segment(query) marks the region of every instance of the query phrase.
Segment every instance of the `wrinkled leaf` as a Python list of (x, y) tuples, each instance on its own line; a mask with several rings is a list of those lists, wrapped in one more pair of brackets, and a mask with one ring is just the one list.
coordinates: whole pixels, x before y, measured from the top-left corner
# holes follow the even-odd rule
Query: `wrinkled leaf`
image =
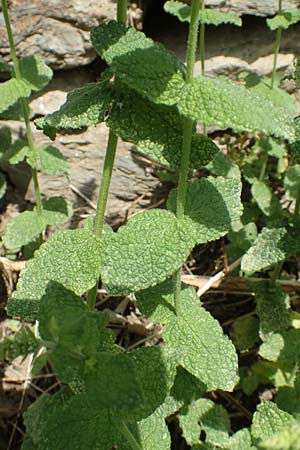
[(268, 450), (272, 449), (273, 450), (300, 450), (300, 424), (299, 420), (289, 425), (284, 426), (282, 429), (271, 436), (263, 440), (260, 444), (260, 448)]
[(193, 240), (187, 235), (185, 227), (176, 218), (172, 213), (164, 210), (152, 210), (137, 215), (129, 220), (127, 224), (119, 229), (118, 233), (108, 235), (105, 253), (105, 261), (102, 273), (102, 280), (106, 288), (111, 295), (121, 295), (147, 288), (163, 281), (180, 268), (182, 264), (187, 257), (194, 244)]
[[(182, 144), (183, 121), (178, 114), (176, 108), (172, 108), (161, 105), (156, 105), (138, 95), (133, 91), (129, 93), (122, 95), (114, 105), (112, 109), (107, 122), (109, 127), (119, 136), (125, 141), (133, 143), (142, 152), (157, 162), (169, 168), (176, 168), (180, 167)], [(198, 168), (207, 164), (218, 152), (218, 148), (211, 139), (205, 136), (194, 133), (192, 138), (191, 159), (190, 164), (191, 168)]]
[(273, 362), (277, 362), (279, 368), (286, 372), (291, 373), (295, 370), (295, 367), (298, 367), (300, 363), (300, 329), (291, 329), (280, 333), (275, 333), (269, 336), (266, 340), (260, 347), (259, 354), (264, 358), (268, 360)]
[(106, 113), (110, 107), (111, 97), (111, 91), (107, 82), (99, 83), (91, 83), (79, 89), (74, 90), (67, 95), (67, 100), (58, 111), (48, 115), (44, 118), (35, 120), (35, 123), (39, 129), (43, 129), (44, 133), (48, 135), (51, 139), (55, 139), (56, 134), (58, 129), (79, 129), (88, 126), (95, 126), (100, 122), (104, 121)]
[(79, 295), (93, 287), (100, 274), (103, 258), (103, 251), (102, 242), (96, 238), (89, 230), (82, 229), (68, 230), (56, 233), (36, 251), (33, 259), (27, 262), (25, 269), (21, 274), (16, 290), (8, 301), (8, 310), (10, 315), (33, 319), (36, 317), (39, 302), (44, 294), (49, 281), (55, 281)]
[(251, 430), (252, 437), (257, 441), (268, 437), (279, 431), (286, 425), (292, 423), (293, 417), (289, 414), (285, 412), (280, 410), (273, 402), (263, 400), (257, 408), (257, 410), (254, 414), (253, 419)]
[(237, 356), (233, 345), (226, 335), (225, 336), (219, 323), (202, 307), (187, 303), (181, 309), (180, 315), (173, 318), (165, 327), (163, 333), (164, 340), (168, 346), (178, 352), (177, 362), (180, 365), (206, 385), (207, 390), (223, 389), (232, 391), (238, 380), (237, 369)]
[(52, 226), (56, 226), (64, 224), (73, 214), (73, 210), (71, 204), (62, 197), (52, 197), (43, 203), (43, 219), (45, 224)]
[(53, 74), (52, 70), (43, 60), (39, 55), (31, 55), (20, 59), (19, 64), (22, 78), (28, 85), (31, 91), (38, 91), (47, 85), (52, 78)]
[(62, 173), (67, 174), (69, 170), (69, 165), (65, 158), (60, 151), (60, 150), (53, 146), (50, 145), (36, 148), (37, 155), (41, 163), (42, 171), (47, 174), (55, 174)]
[(6, 225), (4, 233), (2, 239), (4, 244), (6, 248), (11, 249), (17, 249), (31, 242), (42, 232), (43, 228), (43, 223), (39, 219), (35, 211), (26, 211), (19, 214), (15, 217)]
[(25, 97), (25, 98), (29, 97), (31, 93), (31, 89), (25, 81), (13, 78), (5, 82), (0, 83), (0, 113), (4, 112), (11, 106), (15, 104), (20, 98)]
[(264, 227), (253, 244), (244, 256), (242, 260), (241, 267), (244, 272), (249, 273), (268, 269), (273, 265), (285, 260), (288, 257), (300, 249), (299, 231), (291, 226), (283, 226), (279, 227)]
[(266, 20), (268, 26), (271, 30), (275, 30), (279, 28), (288, 29), (291, 25), (295, 24), (300, 21), (300, 11), (297, 9), (292, 9), (290, 10), (286, 10), (279, 13), (274, 17)]
[[(237, 15), (232, 13), (223, 13), (223, 12), (211, 9), (205, 9), (199, 11), (199, 17), (200, 23), (204, 23), (210, 25), (218, 26), (222, 24), (232, 24), (238, 26), (242, 26), (242, 22), (241, 18)], [(177, 17), (180, 21), (185, 22), (190, 22), (191, 8), (190, 6), (184, 3), (177, 1), (172, 0), (168, 1), (164, 4), (164, 10), (169, 13)]]
[(187, 407), (182, 410), (179, 417), (179, 423), (186, 441), (191, 446), (199, 443), (200, 439), (200, 435), (202, 431), (205, 433), (205, 443), (221, 446), (225, 446), (229, 440), (230, 420), (227, 411), (220, 405), (215, 404), (214, 402), (208, 399), (200, 399), (193, 402)]
[[(242, 213), (243, 208), (240, 200), (241, 194), (241, 183), (239, 179), (218, 177), (210, 177), (188, 183), (185, 210), (186, 218), (189, 225), (189, 232), (197, 244), (215, 240), (225, 235), (229, 230), (234, 229), (240, 224), (239, 219)], [(168, 208), (175, 212), (176, 204), (176, 190), (172, 190), (168, 200)]]

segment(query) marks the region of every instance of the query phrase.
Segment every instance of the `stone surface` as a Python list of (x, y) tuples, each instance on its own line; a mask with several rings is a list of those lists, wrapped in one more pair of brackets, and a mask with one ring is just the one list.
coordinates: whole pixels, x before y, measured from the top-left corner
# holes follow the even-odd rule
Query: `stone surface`
[[(99, 1), (85, 0), (11, 0), (9, 9), (18, 55), (23, 56), (38, 53), (54, 68), (70, 68), (91, 62), (95, 57), (95, 53), (92, 49), (89, 38), (90, 30), (104, 20), (116, 18), (116, 0), (103, 0)], [(7, 38), (2, 15), (0, 15), (0, 54), (6, 62), (10, 60)]]
[[(68, 160), (70, 165), (70, 172), (69, 179), (62, 175), (49, 175), (39, 174), (41, 190), (45, 198), (61, 195), (70, 200), (75, 207), (88, 206), (87, 202), (83, 200), (72, 190), (73, 186), (95, 204), (97, 201), (98, 191), (108, 135), (108, 130), (105, 124), (100, 124), (97, 128), (91, 127), (81, 133), (58, 135), (55, 144), (62, 152)], [(160, 182), (152, 173), (150, 165), (132, 151), (132, 146), (119, 141), (116, 159), (108, 202), (108, 218), (111, 222), (116, 218), (124, 218), (128, 212), (132, 213), (150, 204), (154, 191), (159, 188)], [(23, 164), (15, 166), (5, 166), (4, 170), (17, 190), (28, 200), (34, 202), (34, 191), (28, 167)], [(22, 135), (24, 128), (21, 122), (13, 121), (6, 122), (0, 121), (0, 127), (7, 125), (11, 128), (14, 140)], [(33, 127), (35, 144), (40, 145), (50, 143), (47, 137)]]
[[(240, 15), (247, 15), (269, 16), (273, 15), (277, 12), (278, 8), (278, 0), (206, 0), (206, 5), (210, 7), (215, 7), (222, 11), (227, 12), (232, 12), (236, 13)], [(300, 4), (299, 0), (283, 0), (282, 5), (283, 9), (290, 9), (299, 8)]]

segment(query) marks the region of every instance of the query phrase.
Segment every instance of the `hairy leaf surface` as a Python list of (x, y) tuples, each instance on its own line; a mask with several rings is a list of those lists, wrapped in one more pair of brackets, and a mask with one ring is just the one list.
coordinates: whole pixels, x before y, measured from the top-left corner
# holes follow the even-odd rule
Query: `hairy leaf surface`
[(264, 358), (272, 362), (276, 362), (279, 367), (284, 371), (291, 374), (300, 363), (300, 329), (292, 329), (287, 331), (283, 331), (280, 333), (274, 333), (268, 337), (264, 343), (260, 347), (259, 354)]
[(299, 231), (291, 226), (282, 226), (280, 227), (265, 227), (258, 236), (253, 245), (244, 256), (242, 260), (241, 267), (243, 271), (250, 273), (267, 269), (273, 265), (284, 260), (289, 256), (297, 252), (300, 248)]
[[(238, 26), (242, 26), (242, 22), (241, 18), (237, 15), (232, 13), (225, 13), (211, 9), (205, 9), (199, 11), (199, 17), (200, 23), (204, 23), (210, 25), (218, 26), (222, 24), (232, 24)], [(170, 0), (166, 2), (164, 6), (164, 10), (169, 13), (177, 17), (180, 21), (185, 22), (190, 22), (191, 11), (191, 7), (188, 5), (179, 1)]]
[(20, 98), (24, 97), (26, 98), (30, 96), (31, 90), (29, 86), (25, 81), (13, 78), (5, 82), (0, 83), (0, 113), (4, 112), (11, 106), (15, 104)]
[(279, 200), (273, 193), (269, 186), (264, 182), (259, 180), (255, 180), (251, 187), (251, 192), (254, 199), (257, 203), (259, 207), (264, 214), (269, 217), (274, 216), (279, 216), (281, 212), (281, 206)]
[(119, 295), (137, 291), (160, 283), (181, 267), (182, 263), (187, 257), (194, 244), (193, 240), (187, 235), (185, 226), (170, 212), (163, 210), (153, 210), (137, 215), (129, 220), (127, 224), (119, 229), (118, 233), (107, 235), (104, 266), (102, 273), (102, 279), (105, 287), (111, 295)]
[(43, 129), (44, 133), (48, 135), (51, 139), (55, 138), (58, 129), (79, 129), (88, 126), (95, 126), (100, 122), (104, 121), (106, 113), (110, 107), (111, 97), (111, 91), (107, 82), (101, 82), (99, 83), (91, 83), (81, 88), (75, 90), (69, 93), (66, 101), (59, 110), (41, 119), (37, 119), (35, 122), (38, 128)]
[(178, 351), (178, 363), (205, 384), (208, 390), (222, 389), (225, 390), (233, 390), (234, 386), (238, 380), (237, 369), (237, 356), (233, 345), (226, 335), (225, 336), (219, 323), (202, 307), (194, 305), (186, 302), (179, 316), (175, 316), (165, 327), (163, 333), (164, 340), (169, 347)]
[(292, 9), (290, 10), (286, 10), (279, 13), (274, 17), (266, 20), (268, 26), (271, 30), (275, 30), (279, 28), (288, 29), (291, 25), (295, 24), (300, 21), (300, 11), (297, 9)]
[(200, 443), (200, 433), (205, 431), (205, 443), (211, 444), (222, 447), (225, 447), (229, 440), (230, 421), (227, 411), (220, 405), (215, 404), (214, 402), (208, 399), (200, 399), (193, 402), (182, 410), (179, 419), (180, 427), (183, 431), (183, 435), (188, 445), (195, 445)]
[[(62, 197), (52, 197), (43, 203), (43, 218), (44, 224), (52, 226), (56, 226), (64, 224), (73, 214), (73, 210), (71, 204)], [(35, 210), (36, 212), (36, 207)]]
[(24, 211), (16, 216), (9, 222), (5, 228), (4, 234), (2, 238), (4, 244), (6, 248), (11, 249), (17, 249), (31, 242), (42, 232), (43, 228), (43, 224), (39, 219), (35, 211)]
[(300, 424), (299, 419), (290, 424), (285, 426), (279, 431), (278, 431), (272, 435), (260, 442), (260, 448), (267, 450), (271, 449), (274, 450), (300, 450)]
[(52, 78), (53, 74), (52, 70), (43, 60), (39, 55), (31, 55), (20, 59), (19, 64), (22, 78), (28, 85), (31, 91), (38, 91), (47, 85)]
[[(217, 239), (225, 235), (229, 231), (239, 225), (239, 220), (243, 210), (240, 198), (241, 196), (241, 183), (239, 179), (218, 177), (210, 177), (188, 183), (185, 210), (186, 218), (189, 224), (189, 232), (197, 244), (204, 243)], [(176, 204), (176, 196), (177, 190), (173, 190), (170, 195), (168, 201), (168, 208), (175, 212)]]
[(62, 173), (67, 174), (69, 170), (69, 165), (66, 159), (62, 154), (59, 149), (55, 147), (50, 145), (45, 146), (36, 148), (37, 155), (40, 160), (41, 164), (42, 170), (45, 174), (55, 174)]
[(103, 258), (103, 245), (101, 241), (94, 237), (93, 233), (88, 230), (82, 229), (68, 230), (56, 233), (36, 251), (33, 259), (27, 262), (25, 270), (21, 274), (16, 290), (11, 297), (8, 303), (9, 314), (13, 316), (17, 316), (30, 319), (36, 318), (40, 300), (44, 294), (49, 281), (55, 281), (79, 295), (93, 287), (100, 274)]
[(23, 140), (17, 140), (14, 144), (10, 145), (8, 149), (6, 150), (1, 159), (2, 161), (6, 161), (10, 164), (17, 164), (25, 159), (29, 151), (29, 148), (27, 142)]
[(298, 374), (294, 382), (294, 385), (283, 386), (279, 388), (276, 398), (276, 403), (279, 408), (293, 415), (300, 414), (300, 375)]
[[(125, 141), (133, 143), (140, 151), (144, 153), (152, 159), (165, 166), (172, 169), (180, 167), (182, 144), (183, 122), (176, 109), (152, 103), (132, 91), (130, 93), (122, 95), (114, 105), (112, 109), (107, 122), (109, 127), (119, 136)], [(198, 168), (205, 165), (212, 160), (218, 151), (218, 148), (211, 139), (205, 136), (193, 133), (190, 166), (192, 168)]]
[(266, 438), (273, 435), (273, 434), (282, 429), (285, 425), (289, 424), (293, 421), (293, 417), (289, 414), (279, 409), (276, 404), (270, 401), (265, 401), (263, 400), (257, 409), (253, 417), (253, 421), (251, 429), (251, 433), (254, 439), (259, 440)]
[[(146, 317), (155, 322), (167, 323), (172, 320), (175, 314), (174, 285), (174, 280), (171, 278), (153, 287), (137, 292), (135, 296), (137, 300), (139, 309)], [(196, 305), (199, 304), (199, 299), (194, 294), (194, 289), (182, 284), (181, 300), (183, 303), (183, 307), (185, 307), (185, 303), (192, 303)]]

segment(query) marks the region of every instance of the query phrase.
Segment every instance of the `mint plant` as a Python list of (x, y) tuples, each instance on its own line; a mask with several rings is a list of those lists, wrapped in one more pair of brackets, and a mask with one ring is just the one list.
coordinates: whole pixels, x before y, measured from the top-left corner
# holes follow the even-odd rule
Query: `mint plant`
[[(3, 238), (3, 242), (7, 249), (19, 249), (36, 240), (42, 238), (42, 234), (48, 225), (60, 225), (67, 221), (72, 214), (72, 208), (61, 196), (42, 201), (38, 178), (38, 164), (46, 174), (68, 173), (68, 165), (64, 157), (56, 147), (49, 145), (38, 147), (34, 144), (30, 121), (30, 112), (27, 100), (32, 92), (38, 91), (46, 86), (52, 78), (52, 71), (42, 60), (39, 56), (29, 56), (19, 60), (16, 54), (15, 46), (8, 13), (7, 0), (2, 0), (2, 10), (7, 32), (13, 66), (7, 65), (3, 68), (11, 73), (12, 78), (5, 82), (0, 84), (0, 113), (6, 112), (15, 107), (19, 101), (26, 128), (26, 139), (18, 140), (12, 144), (9, 128), (0, 129), (1, 142), (0, 147), (0, 164), (17, 164), (25, 160), (30, 165), (36, 200), (36, 205), (32, 211), (26, 211), (20, 214), (7, 225)], [(2, 195), (4, 192), (5, 180), (2, 175)]]
[[(42, 395), (25, 413), (26, 433), (22, 450), (65, 450), (69, 448), (101, 450), (121, 449), (148, 450), (170, 450), (172, 441), (164, 419), (178, 412), (184, 438), (193, 449), (218, 447), (227, 450), (239, 448), (262, 448), (269, 436), (260, 431), (260, 409), (251, 430), (242, 430), (229, 436), (229, 416), (223, 408), (200, 396), (215, 390), (233, 391), (239, 380), (237, 354), (232, 342), (224, 333), (218, 321), (201, 305), (194, 289), (181, 283), (181, 268), (194, 246), (216, 240), (230, 232), (238, 232), (242, 230), (241, 218), (242, 212), (240, 171), (233, 168), (224, 171), (223, 160), (215, 143), (207, 136), (196, 133), (196, 121), (228, 127), (236, 131), (259, 131), (294, 143), (296, 139), (295, 125), (289, 113), (266, 97), (228, 80), (193, 76), (198, 36), (201, 0), (193, 0), (189, 14), (189, 34), (186, 66), (172, 53), (140, 32), (126, 26), (126, 0), (118, 0), (116, 21), (99, 25), (90, 33), (93, 46), (109, 67), (99, 82), (89, 84), (69, 94), (66, 103), (56, 112), (35, 122), (53, 140), (59, 129), (92, 126), (105, 121), (110, 130), (94, 223), (80, 229), (56, 232), (35, 253), (20, 276), (16, 290), (8, 300), (8, 314), (28, 320), (39, 320), (39, 337), (34, 343), (34, 349), (44, 348), (44, 356), (53, 367), (63, 387), (53, 395)], [(150, 210), (133, 217), (115, 233), (104, 222), (106, 202), (119, 137), (136, 145), (140, 152), (178, 173), (178, 187), (170, 193), (166, 210)], [(135, 294), (138, 308), (150, 319), (163, 325), (163, 345), (143, 347), (127, 352), (115, 343), (107, 314), (96, 310), (95, 305), (99, 278), (109, 296)], [(194, 181), (190, 170), (208, 165), (212, 167), (210, 177)], [(263, 333), (270, 339), (268, 326), (264, 323)], [(277, 408), (272, 404), (266, 407), (266, 414)], [(293, 427), (298, 425), (291, 415), (291, 421), (287, 420)], [(202, 430), (206, 435), (205, 443), (199, 437)], [(264, 304), (259, 315), (264, 319)], [(277, 414), (286, 417), (284, 411)]]

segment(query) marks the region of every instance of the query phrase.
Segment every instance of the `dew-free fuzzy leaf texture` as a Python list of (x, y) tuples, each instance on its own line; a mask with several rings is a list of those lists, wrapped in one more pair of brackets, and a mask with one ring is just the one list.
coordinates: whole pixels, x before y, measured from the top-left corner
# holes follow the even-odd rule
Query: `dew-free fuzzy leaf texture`
[(72, 216), (73, 210), (71, 204), (62, 197), (52, 197), (43, 203), (43, 218), (44, 224), (52, 226), (58, 226), (63, 224)]
[(56, 233), (36, 251), (33, 259), (27, 262), (25, 269), (21, 274), (16, 290), (11, 297), (8, 303), (8, 310), (10, 315), (31, 319), (35, 319), (38, 309), (39, 302), (44, 294), (49, 281), (55, 281), (79, 295), (92, 288), (99, 277), (103, 259), (103, 247), (101, 241), (96, 238), (90, 230), (79, 229), (75, 230), (67, 230)]
[[(170, 321), (175, 315), (174, 292), (174, 280), (172, 278), (151, 288), (139, 291), (136, 295), (139, 310), (149, 319), (155, 322), (160, 322), (164, 324)], [(199, 304), (199, 299), (194, 294), (194, 289), (185, 285), (182, 285), (181, 300), (184, 308), (186, 303), (190, 302), (196, 305)]]
[(291, 329), (287, 331), (283, 331), (279, 334), (280, 333), (275, 333), (269, 336), (266, 340), (260, 347), (259, 354), (264, 358), (268, 360), (273, 362), (277, 362), (278, 367), (284, 371), (291, 373), (300, 363), (300, 329)]
[(221, 446), (225, 446), (229, 440), (230, 420), (227, 411), (220, 405), (215, 404), (214, 402), (208, 399), (200, 399), (193, 402), (187, 407), (182, 410), (179, 417), (179, 423), (186, 441), (191, 446), (200, 443), (200, 433), (205, 431), (205, 443)]
[(178, 104), (178, 109), (181, 114), (204, 122), (209, 125), (217, 125), (230, 128), (238, 132), (243, 131), (262, 131), (269, 134), (285, 138), (292, 141), (295, 139), (295, 129), (290, 115), (282, 108), (276, 107), (270, 100), (233, 83), (233, 82), (224, 78), (211, 79), (203, 77), (195, 78), (192, 83), (187, 83), (181, 92), (181, 98)]
[(11, 106), (15, 104), (20, 98), (24, 97), (26, 98), (30, 96), (31, 90), (27, 83), (24, 81), (13, 78), (5, 82), (0, 83), (0, 113), (4, 112)]
[(89, 399), (86, 395), (80, 394), (70, 398), (64, 398), (63, 394), (59, 392), (52, 396), (43, 395), (31, 406), (25, 414), (25, 423), (27, 431), (26, 436), (26, 441), (30, 440), (34, 447), (28, 447), (32, 450), (65, 450), (71, 446), (75, 450), (83, 449), (88, 450), (111, 450), (116, 442), (118, 437), (118, 423), (111, 412), (105, 409), (95, 408), (90, 404)]
[(29, 151), (29, 148), (27, 142), (22, 140), (17, 140), (14, 144), (10, 145), (3, 155), (2, 160), (2, 161), (6, 161), (10, 164), (17, 164), (25, 159)]
[(37, 155), (40, 160), (41, 164), (42, 170), (45, 174), (55, 174), (62, 173), (67, 174), (69, 169), (69, 165), (65, 158), (57, 147), (47, 145), (47, 146), (40, 147), (36, 148)]
[(152, 210), (138, 215), (129, 220), (127, 224), (119, 229), (118, 233), (107, 235), (104, 266), (102, 272), (102, 280), (105, 287), (111, 295), (120, 295), (141, 290), (159, 283), (163, 281), (180, 268), (182, 264), (187, 257), (194, 244), (193, 240), (187, 235), (185, 227), (176, 218), (172, 213), (164, 210)]
[(287, 195), (289, 200), (294, 200), (297, 198), (298, 192), (300, 185), (300, 167), (299, 163), (289, 167), (286, 172), (285, 175), (284, 181), (285, 191)]
[(111, 98), (111, 91), (107, 82), (101, 82), (99, 83), (91, 83), (79, 89), (74, 90), (67, 95), (67, 100), (58, 111), (48, 115), (44, 118), (35, 121), (37, 127), (43, 129), (44, 133), (54, 140), (58, 129), (79, 129), (88, 126), (95, 126), (100, 122), (104, 121), (105, 116), (110, 106)]
[(279, 216), (281, 212), (281, 206), (279, 200), (273, 193), (270, 188), (264, 181), (256, 180), (251, 187), (251, 192), (254, 199), (257, 203), (259, 207), (264, 214), (269, 217)]
[(300, 450), (300, 424), (299, 420), (289, 425), (284, 426), (282, 429), (266, 439), (263, 440), (263, 442), (260, 442), (260, 448), (267, 450)]
[[(199, 11), (200, 23), (206, 23), (204, 24), (218, 26), (222, 24), (232, 24), (238, 26), (242, 26), (242, 20), (238, 15), (230, 13), (222, 13), (222, 12), (210, 9), (206, 9)], [(184, 3), (177, 1), (172, 0), (166, 2), (164, 6), (164, 10), (169, 13), (177, 17), (180, 21), (185, 22), (190, 22), (191, 8), (190, 6)]]
[(202, 307), (187, 303), (182, 308), (180, 315), (173, 318), (164, 328), (163, 335), (166, 344), (178, 352), (177, 362), (184, 368), (205, 384), (208, 390), (222, 389), (232, 391), (238, 380), (237, 369), (237, 356), (233, 345), (227, 336), (225, 336), (219, 323)]
[[(243, 209), (240, 198), (241, 196), (241, 183), (239, 179), (218, 177), (210, 177), (188, 183), (185, 212), (187, 221), (188, 221), (191, 235), (198, 244), (215, 240), (223, 236), (229, 231), (236, 228), (236, 224), (240, 225), (239, 219), (242, 214)], [(172, 190), (168, 200), (168, 208), (175, 212), (176, 198), (176, 190)]]
[(267, 19), (267, 23), (268, 27), (272, 30), (275, 30), (279, 28), (288, 29), (291, 25), (295, 24), (300, 21), (300, 11), (297, 9), (292, 9), (290, 10), (286, 10), (278, 14), (274, 17), (270, 19)]
[[(129, 94), (124, 94), (115, 102), (110, 114), (107, 122), (109, 127), (113, 129), (115, 133), (125, 141), (133, 143), (140, 151), (144, 153), (152, 159), (165, 166), (174, 169), (180, 166), (182, 146), (183, 120), (180, 117), (176, 109), (152, 103), (132, 91)], [(205, 136), (194, 133), (192, 139), (190, 166), (192, 168), (198, 168), (205, 165), (212, 160), (218, 151), (218, 148), (211, 139)]]
[(268, 334), (270, 334), (281, 331), (288, 328), (291, 324), (289, 297), (279, 285), (273, 286), (267, 282), (253, 283), (253, 289), (255, 293), (256, 307), (256, 312), (260, 321), (260, 335), (263, 340)]
[(241, 429), (230, 437), (228, 445), (226, 446), (226, 450), (256, 450), (254, 449), (256, 448), (251, 446), (251, 437), (250, 433), (248, 429)]
[(133, 28), (126, 29), (124, 25), (112, 21), (107, 24), (103, 24), (93, 30), (91, 34), (92, 43), (98, 54), (104, 59), (119, 78), (123, 82), (133, 89), (157, 103), (165, 103), (169, 105), (176, 103), (184, 83), (184, 67), (175, 54), (167, 50), (160, 44), (155, 42)]
[(300, 248), (299, 231), (291, 226), (283, 226), (279, 227), (265, 227), (258, 236), (253, 245), (244, 256), (242, 260), (241, 267), (244, 272), (252, 273), (258, 271), (264, 270), (279, 262), (283, 261), (292, 254), (297, 252)]
[(28, 85), (32, 91), (36, 91), (40, 90), (47, 85), (52, 78), (53, 74), (52, 69), (46, 65), (42, 58), (38, 55), (32, 55), (20, 59), (20, 69), (22, 78)]
[(26, 211), (19, 214), (10, 221), (5, 228), (5, 231), (2, 239), (4, 244), (6, 248), (11, 249), (17, 249), (31, 242), (42, 232), (43, 226), (39, 219), (37, 215), (34, 211)]
[(257, 410), (254, 415), (251, 430), (252, 437), (257, 441), (268, 437), (281, 430), (284, 426), (293, 422), (293, 416), (279, 409), (276, 404), (270, 401), (265, 401), (263, 400), (257, 408)]
[(257, 318), (252, 316), (248, 316), (244, 317), (241, 317), (234, 321), (230, 335), (237, 349), (241, 351), (246, 351), (253, 347), (259, 340), (259, 322)]
[(279, 408), (293, 415), (300, 414), (300, 375), (298, 374), (296, 378), (293, 386), (283, 386), (279, 388), (276, 398), (276, 403)]

